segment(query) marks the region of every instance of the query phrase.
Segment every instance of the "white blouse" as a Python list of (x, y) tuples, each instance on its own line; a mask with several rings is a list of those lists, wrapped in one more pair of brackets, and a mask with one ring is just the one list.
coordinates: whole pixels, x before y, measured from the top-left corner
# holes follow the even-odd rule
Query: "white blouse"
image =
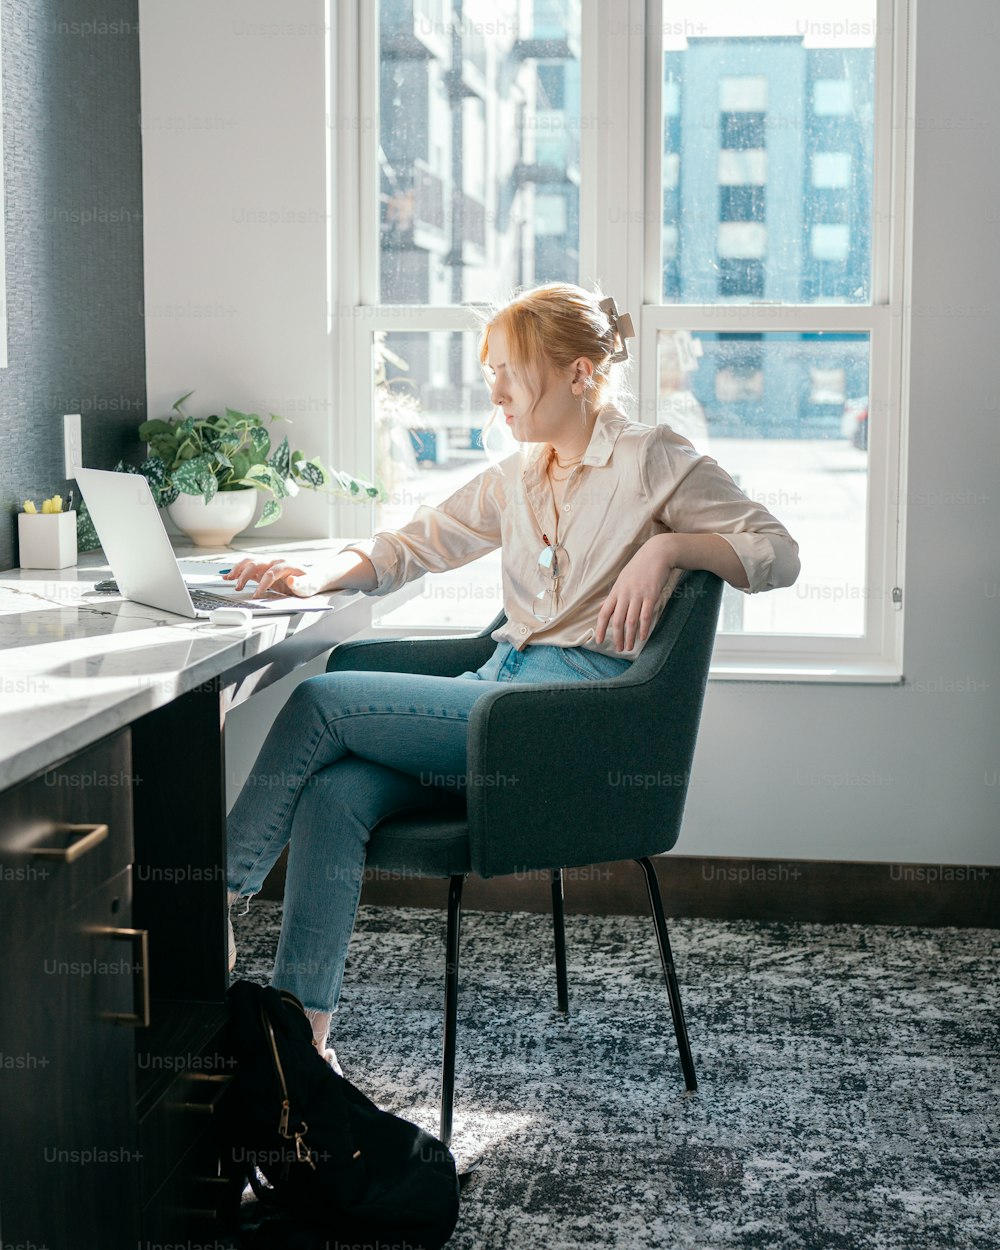
[[(663, 533), (718, 534), (731, 544), (746, 571), (749, 594), (792, 584), (799, 573), (798, 546), (781, 523), (760, 504), (748, 498), (713, 458), (698, 453), (690, 442), (665, 425), (653, 427), (631, 422), (612, 406), (600, 410), (585, 456), (566, 482), (558, 518), (546, 470), (552, 447), (544, 444), (526, 455), (519, 452), (483, 472), (436, 507), (421, 506), (410, 523), (342, 549), (362, 551), (374, 565), (379, 582), (371, 594), (384, 595), (425, 574), (459, 567), (491, 551), (502, 547), (503, 604), (508, 620), (492, 636), (521, 650), (532, 643), (585, 648), (633, 660), (645, 645), (638, 641), (631, 652), (617, 652), (610, 631), (602, 645), (594, 641), (597, 615), (624, 566), (651, 536)], [(561, 548), (560, 591), (551, 620), (541, 622), (534, 613), (536, 597), (549, 577), (537, 562), (547, 540)], [(656, 606), (654, 623), (682, 572), (675, 570), (668, 578)]]

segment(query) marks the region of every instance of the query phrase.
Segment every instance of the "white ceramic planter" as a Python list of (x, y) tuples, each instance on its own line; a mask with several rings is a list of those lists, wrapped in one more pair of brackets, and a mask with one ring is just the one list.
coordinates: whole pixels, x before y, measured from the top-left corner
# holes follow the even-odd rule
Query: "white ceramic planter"
[(18, 513), (19, 562), (21, 569), (60, 569), (76, 565), (77, 559), (76, 510), (55, 513)]
[(182, 494), (167, 507), (168, 514), (176, 526), (189, 537), (196, 546), (214, 547), (228, 545), (232, 538), (253, 520), (259, 491), (251, 487), (238, 490), (219, 492), (206, 504), (201, 496)]

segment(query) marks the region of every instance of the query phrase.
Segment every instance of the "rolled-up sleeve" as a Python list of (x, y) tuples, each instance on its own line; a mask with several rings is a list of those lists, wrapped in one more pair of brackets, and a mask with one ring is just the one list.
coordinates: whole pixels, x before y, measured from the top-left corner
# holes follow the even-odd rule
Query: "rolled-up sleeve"
[(500, 547), (504, 481), (501, 472), (489, 468), (438, 505), (419, 507), (411, 521), (397, 530), (377, 532), (372, 539), (352, 543), (341, 550), (358, 550), (368, 557), (375, 569), (378, 581), (372, 595), (384, 595), (429, 572), (441, 572), (460, 567)]
[(743, 591), (749, 594), (794, 584), (800, 569), (798, 545), (785, 528), (762, 504), (749, 498), (712, 457), (698, 453), (692, 445), (664, 425), (650, 431), (645, 454), (640, 460), (641, 482), (657, 520), (676, 533), (717, 534), (732, 546), (744, 568), (749, 585)]

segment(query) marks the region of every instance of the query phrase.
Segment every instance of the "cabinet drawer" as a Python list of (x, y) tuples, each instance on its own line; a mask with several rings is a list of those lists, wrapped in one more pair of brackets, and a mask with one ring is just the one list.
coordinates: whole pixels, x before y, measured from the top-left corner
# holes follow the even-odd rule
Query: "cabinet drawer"
[(130, 926), (131, 890), (130, 869), (125, 870), (70, 910), (49, 917), (49, 924), (27, 939), (11, 934), (0, 954), (0, 1048), (5, 1060), (0, 1072), (0, 1142), (4, 1143), (0, 1190), (4, 1246), (46, 1246), (63, 1250), (128, 1250), (137, 1243), (139, 1208), (137, 1200), (140, 1160), (134, 1116), (135, 1090), (133, 1063), (136, 1035), (133, 1021), (143, 981)]
[(0, 796), (0, 882), (11, 931), (25, 938), (42, 925), (51, 923), (52, 915), (68, 910), (132, 862), (132, 763), (129, 731), (123, 730)]
[(140, 1151), (142, 1156), (141, 1179), (141, 1200), (144, 1206), (162, 1185), (183, 1155), (188, 1154), (193, 1144), (204, 1137), (214, 1139), (222, 1102), (234, 1078), (230, 1068), (222, 1068), (221, 1059), (219, 1067), (209, 1071), (186, 1071), (178, 1074), (165, 1093), (141, 1120), (139, 1126)]
[(142, 1212), (142, 1248), (171, 1245), (179, 1247), (226, 1247), (237, 1244), (241, 1195), (245, 1182), (242, 1176), (231, 1178), (222, 1174), (219, 1163), (219, 1153), (215, 1133), (209, 1130), (202, 1134), (159, 1189), (145, 1205)]

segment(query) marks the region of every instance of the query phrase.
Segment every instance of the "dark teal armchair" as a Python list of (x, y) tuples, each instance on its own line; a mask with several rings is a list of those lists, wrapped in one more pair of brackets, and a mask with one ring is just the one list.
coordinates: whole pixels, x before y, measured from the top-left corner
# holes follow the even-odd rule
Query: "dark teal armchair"
[[(670, 850), (678, 839), (724, 584), (713, 573), (685, 572), (642, 653), (623, 675), (608, 680), (562, 684), (513, 683), (483, 695), (473, 706), (469, 721), (468, 776), (506, 778), (507, 784), (468, 786), (465, 805), (443, 792), (441, 810), (393, 816), (375, 828), (368, 846), (367, 865), (390, 872), (450, 879), (447, 936), (443, 1070), (440, 1137), (447, 1144), (451, 1137), (455, 1063), (461, 897), (465, 877), (472, 872), (484, 878), (534, 870), (551, 870), (559, 1010), (568, 1012), (562, 869), (633, 858), (644, 871), (686, 1088), (695, 1090), (696, 1078), (652, 856)], [(503, 619), (502, 615), (478, 636), (411, 640), (362, 640), (341, 645), (331, 654), (327, 671), (383, 671), (454, 676), (481, 666), (496, 648), (490, 634)]]

